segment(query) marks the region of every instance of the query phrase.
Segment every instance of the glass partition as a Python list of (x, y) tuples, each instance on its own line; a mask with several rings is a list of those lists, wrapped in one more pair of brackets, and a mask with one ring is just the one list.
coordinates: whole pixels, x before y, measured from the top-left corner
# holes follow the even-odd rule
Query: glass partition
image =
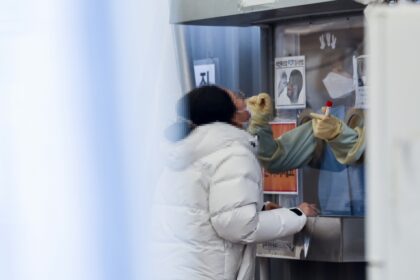
[[(329, 100), (333, 101), (331, 114), (341, 119), (351, 127), (363, 126), (366, 103), (360, 75), (363, 60), (365, 56), (363, 42), (364, 35), (363, 22), (363, 17), (357, 16), (315, 21), (296, 22), (287, 24), (281, 23), (274, 27), (274, 43), (273, 50), (274, 58), (271, 65), (274, 77), (273, 90), (277, 108), (275, 121), (280, 123), (294, 121), (299, 125), (309, 120), (308, 112), (320, 112), (322, 107)], [(316, 156), (308, 166), (298, 171), (297, 176), (298, 194), (274, 193), (266, 194), (266, 199), (279, 202), (283, 207), (292, 207), (303, 201), (317, 204), (321, 211), (321, 216), (364, 216), (365, 210), (365, 171), (363, 158), (355, 164), (349, 165), (343, 165), (338, 162), (327, 145), (320, 141), (317, 149)], [(299, 70), (303, 80), (300, 85), (294, 87), (300, 91), (299, 100), (304, 100), (303, 104), (291, 98), (293, 89), (289, 86), (293, 79), (293, 70)]]

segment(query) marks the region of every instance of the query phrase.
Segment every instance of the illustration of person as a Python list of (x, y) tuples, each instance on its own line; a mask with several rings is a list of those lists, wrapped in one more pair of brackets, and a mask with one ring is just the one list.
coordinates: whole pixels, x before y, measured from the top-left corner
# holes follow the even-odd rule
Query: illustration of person
[(281, 73), (278, 85), (278, 97), (280, 97), (280, 96), (283, 92), (283, 91), (287, 86), (287, 75), (285, 71), (281, 71), (283, 72)]
[(289, 79), (287, 86), (287, 95), (290, 100), (291, 103), (293, 104), (297, 103), (303, 86), (303, 78), (301, 72), (295, 69), (291, 71)]

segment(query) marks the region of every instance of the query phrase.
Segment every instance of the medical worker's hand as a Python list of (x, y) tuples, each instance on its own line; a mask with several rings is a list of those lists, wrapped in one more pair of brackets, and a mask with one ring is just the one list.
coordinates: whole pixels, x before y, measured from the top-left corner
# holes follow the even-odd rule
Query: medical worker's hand
[(329, 115), (326, 116), (321, 114), (311, 113), (310, 115), (312, 118), (312, 124), (314, 135), (315, 137), (328, 141), (333, 139), (339, 135), (341, 133), (342, 129), (342, 121), (333, 116)]
[(262, 125), (267, 123), (272, 119), (273, 115), (273, 105), (271, 97), (266, 93), (261, 93), (259, 94), (251, 97), (246, 100), (248, 110), (250, 111), (251, 115), (251, 122), (254, 124), (258, 125)]
[(311, 204), (304, 202), (297, 207), (308, 217), (313, 217), (319, 215), (319, 211), (316, 206), (315, 204)]

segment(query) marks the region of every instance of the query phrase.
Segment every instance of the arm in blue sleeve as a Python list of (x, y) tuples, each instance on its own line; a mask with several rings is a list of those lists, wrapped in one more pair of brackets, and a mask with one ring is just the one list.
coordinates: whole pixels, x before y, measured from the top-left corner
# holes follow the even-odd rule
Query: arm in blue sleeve
[(333, 139), (328, 141), (328, 145), (329, 144), (338, 162), (342, 164), (349, 164), (353, 163), (359, 159), (362, 155), (365, 150), (365, 132), (364, 128), (357, 127), (353, 129), (342, 123), (342, 129), (339, 135)]
[(304, 166), (309, 163), (313, 156), (317, 143), (313, 133), (311, 122), (308, 122), (292, 130), (287, 132), (278, 138), (274, 140), (270, 124), (250, 127), (249, 131), (251, 134), (258, 135), (259, 144), (258, 157), (263, 166), (270, 172), (281, 172)]

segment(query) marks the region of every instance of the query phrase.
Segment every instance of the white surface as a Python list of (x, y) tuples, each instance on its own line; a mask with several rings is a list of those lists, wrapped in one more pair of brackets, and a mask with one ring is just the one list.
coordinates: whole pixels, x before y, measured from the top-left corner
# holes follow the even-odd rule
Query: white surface
[(242, 7), (246, 7), (253, 6), (261, 5), (274, 3), (277, 1), (275, 0), (242, 0), (241, 3)]
[(370, 263), (368, 272), (370, 280), (418, 279), (420, 272), (417, 255), (420, 250), (420, 226), (418, 222), (420, 210), (417, 206), (420, 195), (420, 189), (417, 162), (420, 157), (420, 127), (418, 123), (418, 107), (420, 102), (418, 70), (419, 64), (420, 39), (417, 35), (420, 29), (420, 6), (408, 6), (377, 7), (367, 9), (368, 50), (369, 106), (367, 122), (368, 141), (367, 160), (368, 164), (367, 205), (368, 209), (367, 224), (367, 256)]
[(148, 274), (147, 224), (159, 151), (157, 141), (162, 132), (161, 118), (174, 111), (174, 101), (180, 94), (171, 29), (168, 20), (169, 1), (130, 1), (36, 0), (1, 0), (0, 5), (0, 280), (67, 280), (154, 279)]
[(330, 97), (334, 99), (343, 97), (349, 94), (354, 90), (354, 86), (353, 79), (344, 76), (340, 74), (334, 72), (330, 72), (323, 80), (324, 86), (325, 86)]

